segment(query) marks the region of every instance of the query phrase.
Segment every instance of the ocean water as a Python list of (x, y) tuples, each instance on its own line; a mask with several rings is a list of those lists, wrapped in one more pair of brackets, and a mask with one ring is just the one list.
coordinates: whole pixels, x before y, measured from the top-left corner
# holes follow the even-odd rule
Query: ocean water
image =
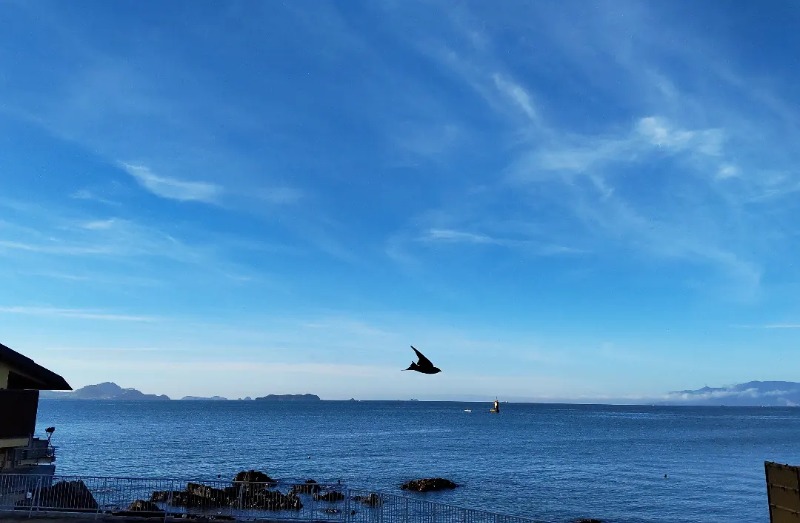
[(292, 403), (246, 401), (195, 401), (147, 402), (40, 400), (37, 431), (56, 425), (57, 474), (70, 474), (197, 479), (231, 478), (242, 469), (259, 469), (278, 479), (312, 479), (399, 493), (399, 484), (420, 477), (446, 477), (461, 485), (453, 491), (415, 495), (437, 501), (560, 522), (591, 516), (610, 522), (768, 522), (764, 460), (800, 464), (800, 408), (671, 407), (503, 404), (501, 415), (488, 414), (491, 403), (332, 401)]

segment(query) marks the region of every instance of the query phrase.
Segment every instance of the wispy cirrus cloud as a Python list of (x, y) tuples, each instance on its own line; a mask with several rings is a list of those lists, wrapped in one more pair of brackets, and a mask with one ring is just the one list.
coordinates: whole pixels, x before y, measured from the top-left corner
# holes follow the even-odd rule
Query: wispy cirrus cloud
[(113, 228), (116, 222), (112, 217), (111, 219), (101, 220), (95, 220), (84, 223), (80, 225), (85, 229), (92, 230), (107, 230)]
[[(283, 245), (237, 236), (205, 231), (201, 239), (195, 235), (191, 224), (166, 231), (159, 225), (146, 223), (138, 219), (89, 215), (55, 207), (15, 206), (13, 202), (0, 202), (0, 206), (15, 207), (21, 222), (36, 226), (21, 226), (13, 222), (0, 222), (0, 257), (12, 260), (23, 260), (15, 271), (19, 274), (38, 274), (65, 281), (112, 282), (122, 285), (147, 286), (160, 285), (171, 279), (155, 275), (166, 266), (155, 262), (159, 259), (177, 264), (182, 271), (191, 270), (223, 277), (228, 282), (265, 282), (265, 273), (231, 254), (275, 252), (294, 255), (299, 252)], [(92, 270), (99, 265), (103, 267), (102, 271)], [(132, 267), (137, 267), (137, 273), (131, 273)]]
[(724, 133), (718, 128), (688, 129), (676, 125), (667, 118), (658, 116), (645, 116), (636, 120), (632, 128), (617, 134), (582, 135), (553, 131), (559, 138), (548, 143), (529, 148), (518, 157), (509, 170), (511, 179), (515, 181), (537, 181), (557, 174), (568, 177), (587, 175), (603, 177), (615, 177), (615, 171), (607, 169), (611, 166), (623, 164), (634, 165), (654, 161), (657, 156), (666, 152), (672, 154), (686, 154), (690, 157), (715, 161), (715, 166), (707, 171), (711, 178), (723, 178), (733, 176), (739, 171), (724, 155)]
[(216, 203), (223, 192), (222, 188), (218, 185), (206, 182), (185, 181), (157, 175), (146, 166), (124, 163), (120, 164), (126, 173), (133, 177), (142, 187), (159, 197), (181, 201), (198, 201), (208, 203)]
[(770, 323), (766, 324), (755, 324), (737, 325), (733, 325), (733, 327), (751, 329), (781, 330), (787, 330), (800, 329), (800, 323)]
[(134, 322), (153, 322), (160, 320), (154, 316), (120, 314), (102, 310), (65, 308), (32, 306), (0, 306), (0, 313), (11, 314), (69, 318), (73, 319), (111, 321)]
[(458, 243), (489, 244), (497, 244), (501, 241), (486, 235), (450, 229), (438, 229), (434, 228), (426, 231), (420, 239), (423, 241), (438, 241)]
[(109, 205), (119, 206), (120, 203), (98, 195), (88, 189), (80, 189), (73, 192), (68, 196), (75, 200), (93, 201)]
[(530, 120), (534, 122), (538, 120), (538, 115), (530, 96), (529, 92), (521, 85), (506, 75), (495, 73), (491, 77), (495, 86), (500, 93), (505, 96), (519, 108)]
[(520, 249), (539, 256), (567, 255), (582, 254), (588, 252), (583, 249), (529, 239), (517, 239), (493, 236), (486, 234), (453, 229), (437, 228), (430, 228), (422, 233), (417, 239), (418, 242), (429, 243), (481, 245)]

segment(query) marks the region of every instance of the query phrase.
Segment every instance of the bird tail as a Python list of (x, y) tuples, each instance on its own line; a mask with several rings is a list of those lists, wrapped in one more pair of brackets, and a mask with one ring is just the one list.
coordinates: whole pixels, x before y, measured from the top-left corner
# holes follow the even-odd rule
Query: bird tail
[(402, 370), (418, 370), (419, 367), (418, 366), (415, 362), (412, 362), (408, 368)]

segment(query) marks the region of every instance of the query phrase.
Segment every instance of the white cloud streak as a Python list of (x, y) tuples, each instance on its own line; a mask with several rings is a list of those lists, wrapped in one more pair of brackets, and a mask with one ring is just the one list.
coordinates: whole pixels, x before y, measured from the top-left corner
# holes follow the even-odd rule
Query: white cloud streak
[(523, 249), (534, 255), (543, 256), (584, 254), (585, 250), (557, 244), (552, 244), (531, 239), (517, 239), (494, 237), (486, 234), (442, 228), (431, 228), (424, 232), (417, 240), (422, 242), (431, 243), (467, 244), (478, 245), (491, 245), (509, 248)]
[(28, 306), (0, 306), (0, 313), (10, 314), (27, 315), (50, 317), (57, 317), (86, 320), (114, 321), (131, 322), (153, 322), (158, 321), (158, 318), (151, 316), (119, 314), (100, 310)]
[(181, 201), (197, 201), (207, 203), (217, 203), (223, 191), (221, 187), (215, 184), (204, 182), (184, 181), (154, 174), (147, 166), (129, 164), (124, 162), (120, 164), (126, 173), (133, 177), (142, 187), (159, 197)]
[(534, 122), (538, 120), (538, 116), (532, 102), (529, 94), (521, 85), (517, 83), (508, 76), (496, 73), (491, 76), (494, 84), (499, 91), (519, 108), (525, 115), (529, 119)]

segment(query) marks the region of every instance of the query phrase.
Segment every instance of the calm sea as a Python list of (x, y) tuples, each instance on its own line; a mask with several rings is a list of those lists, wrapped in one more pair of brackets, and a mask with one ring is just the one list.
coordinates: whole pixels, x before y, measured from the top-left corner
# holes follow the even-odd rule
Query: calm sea
[(418, 494), (432, 500), (561, 522), (592, 516), (611, 522), (768, 522), (763, 462), (769, 460), (800, 465), (800, 409), (504, 404), (501, 415), (488, 414), (491, 403), (330, 401), (301, 403), (184, 401), (140, 402), (41, 400), (38, 418), (38, 432), (51, 425), (57, 426), (53, 441), (58, 448), (57, 474), (69, 474), (210, 479), (229, 478), (242, 469), (259, 469), (276, 478), (341, 481), (350, 485), (400, 493), (401, 482), (420, 477), (447, 477), (461, 486), (451, 492)]

